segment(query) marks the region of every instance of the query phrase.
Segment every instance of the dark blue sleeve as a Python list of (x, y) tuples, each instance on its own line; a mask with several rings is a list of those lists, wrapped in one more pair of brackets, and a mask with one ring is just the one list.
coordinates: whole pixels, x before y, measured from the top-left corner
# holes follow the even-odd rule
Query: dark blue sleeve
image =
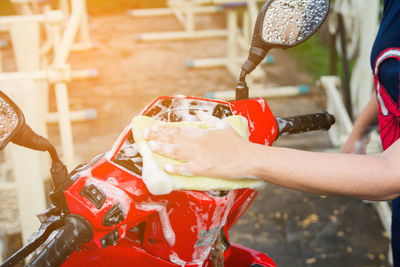
[(394, 58), (390, 58), (381, 63), (378, 76), (379, 76), (379, 80), (381, 84), (386, 90), (392, 98), (395, 103), (399, 103), (400, 80), (400, 62), (398, 59)]

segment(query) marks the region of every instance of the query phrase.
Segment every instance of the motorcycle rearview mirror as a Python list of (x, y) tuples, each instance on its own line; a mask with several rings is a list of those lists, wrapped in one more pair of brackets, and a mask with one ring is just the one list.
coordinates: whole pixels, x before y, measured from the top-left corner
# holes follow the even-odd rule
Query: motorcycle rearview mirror
[(10, 141), (21, 146), (40, 151), (48, 151), (52, 160), (52, 166), (50, 170), (52, 176), (54, 187), (54, 191), (49, 195), (55, 205), (63, 210), (67, 210), (65, 202), (64, 189), (66, 189), (72, 182), (68, 175), (67, 169), (60, 159), (54, 146), (47, 139), (33, 131), (25, 122), (24, 116), (22, 112), (19, 108), (7, 95), (0, 91), (0, 150), (2, 150)]
[(288, 48), (296, 46), (305, 41), (315, 33), (326, 19), (329, 9), (329, 0), (268, 0), (262, 7), (257, 17), (248, 58), (242, 66), (242, 70), (236, 90), (236, 100), (248, 98), (248, 89), (245, 80), (246, 75), (251, 73), (261, 62), (272, 48)]
[(8, 143), (12, 140), (14, 136), (16, 136), (25, 123), (25, 120), (23, 114), (16, 104), (6, 95), (0, 90), (0, 150), (3, 150)]
[(20, 109), (4, 92), (0, 91), (0, 150), (3, 150), (6, 145), (10, 142), (32, 149), (42, 151), (48, 151), (51, 156), (53, 161), (59, 161), (59, 158), (55, 149), (46, 138), (43, 137), (34, 132), (25, 122), (24, 115)]

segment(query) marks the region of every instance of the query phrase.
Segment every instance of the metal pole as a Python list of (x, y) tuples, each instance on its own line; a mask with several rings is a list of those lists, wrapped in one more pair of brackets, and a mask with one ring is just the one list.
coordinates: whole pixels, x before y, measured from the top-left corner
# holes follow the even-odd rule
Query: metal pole
[[(70, 117), (69, 116), (68, 93), (66, 83), (55, 83), (56, 102), (59, 115), (59, 126), (64, 159), (68, 167), (74, 166), (74, 154), (73, 141)], [(59, 49), (55, 56), (53, 64), (53, 68), (63, 68), (66, 62), (82, 18), (83, 12), (82, 2), (79, 0), (72, 0), (71, 4), (72, 8), (72, 12), (60, 44)]]
[(359, 6), (358, 10), (360, 17), (360, 25), (361, 29), (359, 55), (354, 66), (351, 79), (352, 101), (354, 115), (356, 118), (368, 102), (373, 91), (373, 78), (371, 74), (370, 59), (370, 53), (378, 28), (379, 4), (379, 0), (357, 0)]
[[(79, 51), (91, 49), (93, 46), (90, 36), (89, 32), (88, 19), (86, 3), (86, 0), (80, 0), (80, 5), (82, 9), (82, 17), (80, 21), (80, 25), (78, 31), (78, 43), (73, 44), (72, 49), (75, 51)], [(74, 1), (70, 3), (72, 4), (76, 4)], [(71, 9), (74, 9), (73, 5)]]
[[(254, 85), (249, 86), (250, 90), (249, 91), (249, 98), (258, 97), (271, 98), (276, 97), (280, 97), (295, 96), (308, 93), (309, 90), (307, 86), (303, 85), (297, 86), (290, 86), (270, 88), (266, 88), (261, 85)], [(224, 100), (231, 100), (235, 99), (235, 90), (228, 90), (224, 91), (210, 92), (206, 94), (207, 99), (208, 98)]]
[(237, 45), (238, 47), (237, 38), (238, 31), (237, 26), (237, 15), (236, 10), (230, 8), (227, 12), (227, 16), (228, 38), (227, 44), (228, 52), (228, 62), (227, 66), (231, 73), (233, 73), (237, 71), (238, 70), (234, 69), (234, 65), (237, 65), (236, 61), (237, 57)]
[(75, 165), (74, 158), (74, 153), (72, 133), (70, 117), (69, 112), (67, 87), (65, 83), (56, 83), (55, 86), (56, 100), (57, 108), (59, 116), (59, 126), (61, 138), (61, 142), (63, 150), (63, 157), (65, 162), (68, 167)]
[(348, 114), (351, 120), (353, 121), (352, 103), (351, 99), (350, 78), (350, 74), (349, 63), (347, 54), (346, 39), (346, 30), (343, 16), (340, 12), (336, 15), (338, 16), (339, 30), (339, 36), (341, 45), (342, 53), (342, 61), (343, 75), (342, 92), (344, 99), (345, 106)]

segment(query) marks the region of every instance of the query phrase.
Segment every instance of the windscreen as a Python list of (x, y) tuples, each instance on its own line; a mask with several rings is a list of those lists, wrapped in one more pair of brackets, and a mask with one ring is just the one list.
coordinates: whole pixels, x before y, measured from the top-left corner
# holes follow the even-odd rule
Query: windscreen
[[(179, 98), (174, 98), (160, 99), (152, 105), (144, 115), (155, 118), (157, 120), (169, 122), (190, 121), (198, 121), (199, 119), (197, 115), (198, 112), (204, 112), (221, 119), (233, 115), (231, 110), (228, 104), (223, 104), (211, 101), (196, 99), (192, 99), (177, 97)], [(140, 155), (136, 146), (135, 141), (131, 132), (130, 131), (125, 141), (114, 160), (114, 162), (139, 176), (142, 174), (143, 163), (141, 155)]]

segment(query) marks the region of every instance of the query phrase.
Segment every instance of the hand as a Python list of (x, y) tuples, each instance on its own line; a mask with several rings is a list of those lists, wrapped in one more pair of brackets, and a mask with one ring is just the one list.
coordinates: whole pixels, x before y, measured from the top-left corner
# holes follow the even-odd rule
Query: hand
[(366, 154), (366, 148), (370, 140), (370, 133), (375, 130), (378, 124), (378, 102), (375, 94), (373, 94), (370, 100), (357, 119), (354, 124), (354, 127), (348, 139), (342, 148), (342, 153), (362, 154)]
[(219, 121), (226, 126), (210, 129), (196, 129), (184, 127), (177, 127), (158, 125), (152, 128), (144, 134), (151, 149), (155, 152), (187, 163), (176, 165), (168, 164), (164, 167), (167, 172), (175, 174), (215, 177), (232, 179), (239, 178), (248, 177), (247, 163), (249, 159), (243, 159), (243, 156), (251, 143), (244, 140), (226, 123)]
[(366, 154), (366, 149), (368, 144), (370, 140), (371, 139), (369, 134), (359, 138), (353, 137), (351, 134), (348, 139), (344, 145), (342, 147), (341, 151), (342, 153), (359, 154)]

